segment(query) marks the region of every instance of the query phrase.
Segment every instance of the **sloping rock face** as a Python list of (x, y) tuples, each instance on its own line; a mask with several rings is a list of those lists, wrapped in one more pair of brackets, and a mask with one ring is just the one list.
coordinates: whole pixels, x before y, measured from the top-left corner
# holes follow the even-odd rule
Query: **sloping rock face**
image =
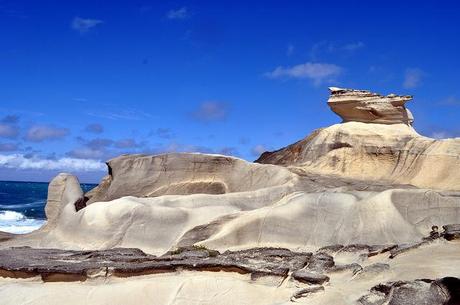
[[(370, 181), (384, 181), (391, 184), (410, 184), (418, 187), (448, 190), (460, 190), (460, 139), (453, 139), (437, 140), (421, 136), (406, 122), (394, 120), (392, 124), (380, 124), (352, 121), (316, 130), (311, 135), (300, 141), (276, 151), (263, 153), (255, 162), (259, 163), (280, 165), (298, 169), (319, 175), (330, 175)], [(334, 92), (330, 99), (336, 99)], [(349, 94), (347, 89), (344, 94)]]
[(405, 103), (411, 100), (413, 96), (401, 96), (393, 94), (385, 96), (365, 90), (341, 89), (343, 88), (329, 87), (331, 94), (328, 103), (332, 110), (343, 119), (343, 122), (353, 121), (358, 122), (382, 124), (399, 124), (401, 123), (409, 125), (413, 123), (414, 119), (410, 111), (405, 107)]
[(213, 194), (220, 194), (251, 191), (281, 185), (285, 185), (295, 180), (297, 176), (286, 170), (282, 170), (273, 166), (264, 166), (254, 165), (236, 158), (218, 155), (174, 153), (175, 154), (151, 155), (124, 155), (108, 161), (109, 175), (105, 177), (100, 185), (86, 195), (89, 199), (88, 204), (99, 201), (108, 201), (126, 196), (147, 197), (155, 197), (166, 195)]

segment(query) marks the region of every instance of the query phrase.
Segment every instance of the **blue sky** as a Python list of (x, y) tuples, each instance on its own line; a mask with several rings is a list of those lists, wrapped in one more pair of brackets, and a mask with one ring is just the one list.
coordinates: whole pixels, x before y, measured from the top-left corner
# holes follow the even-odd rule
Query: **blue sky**
[(460, 58), (460, 5), (455, 1), (354, 1), (14, 1), (0, 1), (0, 180), (47, 181), (59, 171), (75, 172), (83, 182), (98, 181), (105, 171), (102, 161), (123, 153), (158, 153), (170, 151), (195, 151), (230, 154), (252, 161), (263, 151), (277, 149), (305, 137), (314, 129), (340, 122), (327, 106), (328, 85), (371, 90), (382, 93), (412, 94), (416, 97), (408, 105), (415, 117), (415, 127), (420, 134), (436, 137), (460, 137)]

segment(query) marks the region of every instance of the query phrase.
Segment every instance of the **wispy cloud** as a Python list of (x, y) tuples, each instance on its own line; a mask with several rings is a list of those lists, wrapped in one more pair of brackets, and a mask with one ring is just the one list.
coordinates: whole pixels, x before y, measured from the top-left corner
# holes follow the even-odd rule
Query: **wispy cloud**
[(439, 101), (439, 105), (446, 106), (460, 106), (460, 98), (458, 98), (454, 96), (449, 96), (444, 100), (440, 102)]
[(353, 52), (357, 50), (365, 47), (365, 44), (363, 42), (359, 41), (358, 42), (354, 42), (350, 43), (344, 45), (339, 48), (340, 49), (347, 51)]
[(131, 148), (137, 148), (145, 146), (146, 143), (142, 142), (138, 142), (134, 139), (130, 138), (125, 138), (127, 139), (122, 139), (115, 142), (115, 144), (114, 144), (116, 148), (124, 149)]
[(330, 41), (321, 41), (314, 44), (313, 45), (310, 50), (310, 54), (311, 60), (316, 61), (325, 54), (336, 54), (348, 56), (353, 54), (357, 51), (365, 47), (365, 43), (361, 41), (358, 41), (346, 43), (341, 43)]
[(71, 158), (62, 158), (54, 160), (49, 159), (45, 159), (37, 157), (27, 158), (22, 154), (2, 155), (0, 153), (0, 167), (15, 169), (30, 169), (53, 170), (82, 171), (105, 171), (106, 167), (104, 163), (98, 161), (81, 159)]
[(12, 138), (12, 139), (17, 137), (19, 133), (19, 128), (16, 126), (3, 123), (0, 123), (0, 137), (7, 138)]
[(80, 137), (76, 137), (77, 141), (80, 143), (80, 147), (75, 148), (67, 152), (66, 155), (73, 158), (104, 160), (109, 159), (121, 153), (127, 153), (140, 152), (139, 149), (145, 149), (147, 142), (139, 142), (133, 138), (129, 138), (114, 140), (107, 138), (101, 138), (87, 139)]
[(264, 76), (271, 79), (284, 79), (288, 78), (299, 79), (309, 79), (313, 81), (315, 85), (318, 85), (325, 81), (331, 81), (342, 73), (343, 69), (335, 64), (325, 63), (318, 63), (309, 62), (297, 65), (290, 67), (286, 67), (280, 66), (274, 69), (273, 71), (265, 73)]
[(24, 138), (25, 140), (33, 142), (41, 142), (49, 140), (53, 140), (62, 139), (70, 133), (69, 129), (65, 128), (56, 127), (47, 125), (34, 125), (28, 129), (26, 136)]
[(437, 132), (433, 132), (430, 136), (431, 138), (438, 139), (443, 139), (452, 137), (452, 136), (449, 132), (443, 131), (435, 131)]
[(294, 52), (295, 50), (295, 46), (292, 44), (288, 44), (287, 48), (286, 53), (287, 56), (291, 56)]
[(87, 32), (98, 25), (103, 23), (103, 21), (102, 20), (94, 19), (86, 19), (78, 17), (76, 17), (72, 20), (71, 24), (71, 28), (81, 33), (85, 33)]
[(142, 120), (152, 118), (154, 117), (151, 114), (146, 112), (133, 109), (123, 109), (125, 110), (111, 111), (101, 111), (91, 112), (87, 113), (88, 115), (112, 120)]
[(192, 118), (199, 121), (205, 122), (220, 121), (225, 120), (228, 116), (229, 112), (229, 108), (227, 103), (215, 101), (207, 101), (200, 104), (196, 110), (191, 113)]
[(239, 156), (239, 152), (238, 152), (237, 148), (233, 147), (223, 147), (216, 152), (219, 154), (229, 156)]
[(189, 17), (190, 15), (188, 10), (185, 6), (178, 9), (173, 9), (167, 12), (166, 17), (169, 19), (177, 20), (178, 19), (185, 19)]
[(238, 140), (239, 144), (244, 145), (246, 145), (250, 143), (250, 139), (247, 137), (240, 137), (239, 142)]
[(410, 89), (418, 87), (420, 85), (425, 74), (421, 69), (415, 68), (407, 68), (404, 75), (403, 87), (407, 89)]
[(17, 124), (19, 120), (19, 117), (15, 115), (7, 115), (0, 120), (0, 137), (4, 138), (8, 138), (12, 139), (16, 138), (19, 134), (20, 130), (19, 126)]
[(267, 151), (268, 149), (263, 145), (260, 144), (255, 146), (251, 149), (251, 154), (256, 157), (259, 157), (262, 153)]
[(0, 151), (3, 152), (8, 152), (17, 151), (19, 148), (18, 144), (14, 143), (0, 143)]
[(175, 136), (171, 129), (169, 128), (157, 128), (156, 130), (152, 130), (149, 134), (149, 136), (156, 136), (163, 139), (171, 139), (175, 137)]
[(94, 149), (87, 147), (81, 147), (71, 150), (65, 154), (69, 157), (81, 159), (91, 159), (100, 160), (107, 159), (106, 155), (106, 151), (102, 149)]
[(90, 124), (85, 127), (85, 131), (88, 132), (98, 134), (102, 133), (104, 130), (103, 126), (101, 124), (95, 123), (91, 123), (93, 124)]
[(15, 124), (19, 122), (19, 116), (15, 115), (8, 115), (3, 118), (2, 118), (1, 122), (3, 123), (10, 124)]

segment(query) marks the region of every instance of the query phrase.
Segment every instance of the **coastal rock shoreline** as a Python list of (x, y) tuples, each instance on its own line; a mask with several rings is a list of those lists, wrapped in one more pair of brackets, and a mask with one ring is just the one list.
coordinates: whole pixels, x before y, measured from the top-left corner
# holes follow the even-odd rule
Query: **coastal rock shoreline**
[[(413, 118), (405, 104), (412, 96), (382, 95), (363, 90), (332, 88), (329, 105), (345, 122), (317, 130), (304, 139), (274, 152), (265, 152), (253, 163), (229, 156), (192, 153), (175, 153), (159, 155), (124, 155), (107, 161), (108, 173), (96, 188), (86, 193), (82, 191), (77, 177), (63, 172), (50, 182), (46, 209), (47, 223), (37, 231), (22, 235), (0, 234), (0, 294), (13, 303), (18, 300), (4, 295), (11, 289), (50, 289), (52, 284), (73, 289), (90, 298), (85, 285), (104, 291), (112, 283), (133, 289), (164, 287), (158, 299), (145, 299), (139, 304), (168, 304), (184, 299), (209, 297), (209, 304), (231, 304), (232, 295), (249, 291), (267, 296), (252, 299), (254, 304), (264, 304), (302, 302), (310, 304), (414, 305), (414, 294), (431, 300), (428, 305), (455, 304), (460, 269), (451, 267), (459, 265), (460, 237), (460, 139), (435, 140), (419, 135), (412, 126)], [(220, 294), (221, 287), (211, 287), (216, 280), (226, 284), (230, 295)], [(194, 283), (190, 275), (201, 279)], [(53, 290), (55, 296), (64, 296)], [(210, 287), (206, 292), (201, 285)]]

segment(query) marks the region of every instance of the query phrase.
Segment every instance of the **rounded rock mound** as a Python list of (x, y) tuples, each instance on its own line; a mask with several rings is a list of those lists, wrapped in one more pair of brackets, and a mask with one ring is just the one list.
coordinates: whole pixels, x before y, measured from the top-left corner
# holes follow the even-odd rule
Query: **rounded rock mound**
[(99, 201), (109, 201), (126, 196), (145, 197), (156, 197), (165, 195), (217, 194), (253, 191), (265, 188), (284, 185), (297, 179), (295, 174), (284, 168), (270, 165), (271, 166), (250, 163), (230, 156), (190, 153), (172, 153), (160, 155), (124, 155), (113, 159), (107, 162), (109, 173), (96, 188), (85, 195), (89, 198), (88, 204)]

